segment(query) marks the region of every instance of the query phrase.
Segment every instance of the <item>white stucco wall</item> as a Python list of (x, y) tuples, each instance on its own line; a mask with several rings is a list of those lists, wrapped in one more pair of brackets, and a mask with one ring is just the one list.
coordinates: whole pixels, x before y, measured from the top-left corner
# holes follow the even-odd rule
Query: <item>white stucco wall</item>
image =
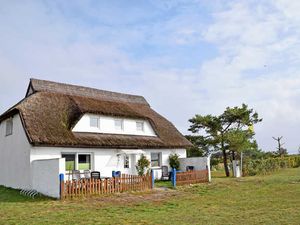
[(0, 127), (0, 184), (5, 186), (19, 189), (24, 188), (30, 188), (31, 184), (30, 173), (30, 145), (28, 141), (24, 130), (21, 121), (20, 117), (17, 113), (13, 118), (13, 131), (12, 135), (6, 136), (6, 121), (1, 122)]
[(65, 159), (61, 158), (57, 158), (55, 159), (50, 159), (38, 160), (32, 161), (31, 165), (32, 183), (32, 189), (33, 189), (43, 194), (51, 197), (58, 198), (60, 197), (60, 187), (59, 174), (65, 174)]
[(207, 166), (209, 166), (208, 162), (208, 158), (206, 157), (193, 157), (189, 158), (186, 158), (178, 160), (180, 161), (180, 170), (185, 171), (187, 166), (194, 166), (194, 169), (197, 170), (206, 170)]
[(194, 166), (194, 170), (208, 170), (208, 178), (209, 182), (211, 182), (211, 178), (210, 161), (210, 157), (193, 157), (189, 158), (183, 158), (179, 159), (180, 163), (180, 170), (185, 171), (187, 166)]
[[(123, 125), (124, 129), (122, 130), (116, 130), (115, 127), (114, 120), (119, 118), (100, 115), (88, 114), (86, 114), (82, 116), (82, 117), (75, 126), (72, 131), (75, 132), (90, 132), (99, 133), (120, 134), (140, 135), (151, 136), (156, 136), (156, 135), (150, 124), (147, 120), (133, 119), (126, 118), (122, 118), (124, 122)], [(98, 128), (94, 127), (90, 127), (90, 118), (91, 116), (100, 118), (100, 127)], [(137, 131), (136, 128), (136, 122), (139, 121), (144, 122), (144, 131)]]
[(112, 170), (117, 170), (121, 169), (121, 162), (118, 163), (117, 150), (111, 149), (100, 149), (78, 148), (71, 148), (49, 147), (33, 147), (31, 150), (31, 155), (30, 160), (32, 161), (40, 159), (45, 159), (60, 158), (63, 152), (64, 153), (84, 153), (91, 154), (91, 164), (92, 170), (99, 171), (101, 172), (101, 176), (111, 176), (112, 174)]
[[(90, 153), (92, 156), (92, 170), (99, 171), (101, 172), (101, 176), (111, 176), (113, 170), (128, 174), (135, 174), (135, 165), (140, 156), (141, 155), (129, 155), (131, 168), (124, 168), (124, 155), (121, 150), (115, 149), (101, 149), (79, 148), (69, 148), (47, 147), (33, 147), (31, 150), (31, 155), (30, 160), (32, 161), (40, 159), (46, 159), (57, 158), (61, 157), (61, 153)], [(186, 149), (141, 149), (145, 152), (145, 156), (150, 160), (151, 152), (162, 152), (162, 165), (169, 166), (168, 158), (171, 153), (176, 153), (182, 158), (186, 157)], [(154, 168), (156, 172), (156, 178), (160, 178), (161, 172), (160, 168)]]

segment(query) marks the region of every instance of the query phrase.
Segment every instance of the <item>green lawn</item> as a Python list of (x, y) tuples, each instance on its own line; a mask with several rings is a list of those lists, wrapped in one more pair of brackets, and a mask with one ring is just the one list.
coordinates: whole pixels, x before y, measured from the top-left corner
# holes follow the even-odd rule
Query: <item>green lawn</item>
[(19, 196), (17, 191), (0, 187), (0, 224), (246, 224), (300, 224), (300, 168), (283, 170), (272, 175), (251, 177), (238, 179), (232, 178), (215, 178), (212, 183), (181, 187), (176, 190), (158, 190), (145, 193), (131, 193), (69, 201), (59, 201), (43, 198), (33, 200)]

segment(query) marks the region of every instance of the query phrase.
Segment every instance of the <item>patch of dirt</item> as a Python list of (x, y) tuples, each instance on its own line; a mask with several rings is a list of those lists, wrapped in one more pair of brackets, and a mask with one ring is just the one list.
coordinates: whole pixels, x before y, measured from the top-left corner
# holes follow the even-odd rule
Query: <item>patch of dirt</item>
[(182, 192), (166, 188), (153, 188), (155, 189), (149, 191), (143, 192), (131, 192), (117, 193), (109, 195), (95, 196), (89, 197), (72, 200), (70, 201), (74, 203), (77, 202), (82, 202), (82, 203), (95, 206), (95, 205), (100, 206), (106, 206), (110, 204), (113, 205), (136, 205), (148, 202), (154, 203), (158, 204), (167, 200), (183, 194)]

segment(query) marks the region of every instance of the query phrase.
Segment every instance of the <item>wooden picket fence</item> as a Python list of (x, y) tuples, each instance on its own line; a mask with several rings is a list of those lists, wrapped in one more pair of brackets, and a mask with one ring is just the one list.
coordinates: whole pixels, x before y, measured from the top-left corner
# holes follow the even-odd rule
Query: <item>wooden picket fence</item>
[(101, 179), (81, 179), (77, 181), (75, 180), (61, 181), (61, 199), (64, 199), (78, 197), (85, 197), (94, 195), (98, 195), (115, 193), (119, 193), (129, 191), (141, 191), (153, 188), (152, 187), (152, 180), (151, 175), (140, 176), (134, 175), (130, 175), (122, 174), (121, 177), (116, 177)]
[(177, 172), (176, 175), (176, 184), (179, 185), (191, 184), (200, 183), (204, 183), (209, 181), (208, 174), (208, 170), (196, 170), (192, 171), (182, 172)]

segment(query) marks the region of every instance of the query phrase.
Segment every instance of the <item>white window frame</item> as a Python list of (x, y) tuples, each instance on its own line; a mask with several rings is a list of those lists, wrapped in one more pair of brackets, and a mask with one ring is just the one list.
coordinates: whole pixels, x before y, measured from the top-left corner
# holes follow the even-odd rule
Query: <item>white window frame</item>
[(4, 136), (9, 136), (13, 134), (13, 118), (9, 118), (8, 120), (7, 118), (5, 125), (6, 123), (6, 134), (5, 132), (6, 135)]
[[(62, 155), (66, 154), (71, 155), (75, 155), (75, 168), (73, 169), (78, 170), (80, 169), (78, 169), (79, 167), (79, 160), (78, 156), (81, 155), (90, 155), (90, 170), (94, 170), (94, 165), (93, 161), (94, 161), (93, 153), (89, 152), (62, 152), (61, 155), (62, 158)], [(84, 170), (79, 170), (82, 171)], [(66, 171), (68, 171), (67, 169)]]
[[(90, 124), (89, 122), (89, 124), (91, 128), (96, 128), (100, 129), (100, 117), (98, 116), (90, 116), (89, 119)], [(96, 119), (97, 121), (97, 126), (93, 126), (91, 125), (91, 121), (92, 119)]]
[[(136, 131), (139, 132), (144, 132), (145, 128), (145, 122), (143, 121), (136, 121)], [(138, 128), (138, 124), (139, 124), (143, 125), (140, 127), (143, 129), (139, 130)]]
[[(124, 119), (117, 118), (119, 119), (114, 119), (114, 126), (116, 131), (124, 131)], [(116, 124), (117, 122), (121, 122), (121, 125), (120, 130)]]

